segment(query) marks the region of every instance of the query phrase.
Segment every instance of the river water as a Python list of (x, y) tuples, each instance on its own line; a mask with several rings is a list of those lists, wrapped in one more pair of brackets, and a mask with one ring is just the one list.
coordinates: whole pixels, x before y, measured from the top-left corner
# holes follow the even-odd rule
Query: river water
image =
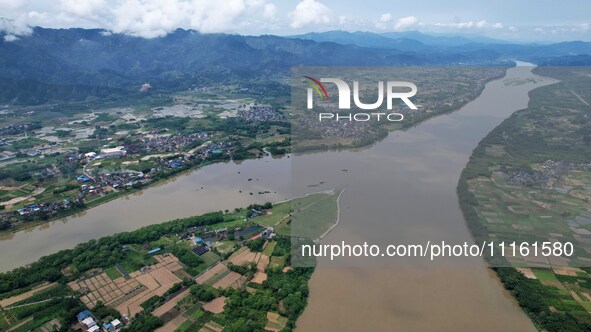
[[(460, 174), (473, 150), (484, 136), (512, 113), (527, 106), (529, 90), (555, 81), (534, 75), (531, 71), (533, 67), (521, 66), (509, 69), (505, 78), (489, 82), (480, 96), (457, 112), (434, 118), (406, 131), (391, 133), (387, 138), (371, 147), (357, 151), (346, 151), (293, 156), (292, 165), (294, 191), (304, 191), (308, 183), (325, 183), (318, 189), (347, 188), (340, 200), (340, 223), (321, 243), (326, 244), (340, 244), (342, 240), (351, 245), (364, 243), (384, 245), (391, 244), (417, 244), (446, 242), (454, 244), (473, 243), (459, 207), (456, 188)], [(297, 323), (298, 331), (533, 331), (535, 327), (480, 258), (443, 259), (433, 262), (420, 258), (371, 258), (364, 257), (335, 260), (320, 258), (318, 268), (311, 278), (309, 305)]]
[[(273, 202), (288, 199), (290, 195), (290, 157), (276, 158), (268, 156), (260, 159), (246, 160), (239, 163), (229, 162), (210, 165), (163, 182), (142, 191), (106, 203), (73, 216), (57, 220), (7, 236), (0, 237), (0, 271), (6, 271), (35, 261), (41, 257), (64, 249), (71, 248), (79, 243), (120, 232), (134, 230), (144, 226), (179, 218), (202, 214), (208, 212), (243, 207), (253, 203)], [(271, 193), (260, 194), (266, 191)]]
[[(325, 152), (278, 158), (268, 157), (236, 163), (231, 162), (204, 167), (127, 197), (112, 201), (77, 215), (48, 223), (0, 239), (0, 272), (32, 262), (41, 257), (91, 239), (177, 218), (248, 205), (255, 202), (278, 201), (310, 191), (310, 185), (322, 183), (313, 190), (348, 188), (342, 197), (340, 224), (324, 240), (328, 242), (363, 241), (380, 243), (403, 240), (409, 243), (426, 240), (469, 241), (470, 235), (459, 209), (455, 190), (459, 176), (472, 151), (484, 136), (510, 114), (527, 106), (529, 90), (553, 81), (533, 75), (529, 66), (508, 69), (507, 77), (488, 83), (482, 95), (456, 112), (430, 119), (403, 132), (395, 132), (373, 146), (355, 151)], [(450, 263), (429, 264), (415, 261), (399, 264), (370, 263), (366, 266), (357, 263), (333, 264), (322, 258), (310, 282), (311, 293), (308, 307), (298, 321), (298, 331), (462, 331), (469, 330), (492, 331), (502, 330), (534, 331), (533, 325), (480, 259), (462, 259), (462, 264)], [(518, 80), (523, 84), (508, 85), (506, 80)]]

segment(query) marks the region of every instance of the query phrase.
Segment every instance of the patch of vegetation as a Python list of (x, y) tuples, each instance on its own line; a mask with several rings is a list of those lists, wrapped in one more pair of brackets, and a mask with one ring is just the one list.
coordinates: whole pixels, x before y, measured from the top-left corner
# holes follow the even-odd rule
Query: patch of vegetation
[[(571, 241), (575, 244), (575, 252), (583, 253), (585, 244), (579, 243), (568, 222), (590, 207), (589, 202), (576, 192), (553, 190), (554, 186), (561, 186), (564, 181), (579, 185), (576, 189), (584, 192), (591, 182), (586, 170), (571, 171), (572, 166), (561, 172), (561, 165), (576, 165), (588, 163), (591, 158), (591, 129), (589, 118), (590, 106), (581, 100), (589, 100), (589, 68), (548, 68), (540, 67), (535, 70), (540, 74), (557, 78), (563, 82), (533, 90), (530, 94), (530, 101), (527, 109), (516, 112), (498, 126), (479, 143), (462, 173), (457, 188), (461, 208), (467, 223), (477, 243), (484, 241), (548, 241), (552, 234), (560, 234), (560, 242)], [(573, 289), (575, 294), (591, 292), (589, 271), (579, 272), (577, 277), (559, 275), (549, 268), (536, 268), (532, 270), (537, 279), (529, 279), (512, 267), (494, 268), (503, 284), (515, 297), (520, 305), (542, 331), (582, 331), (591, 330), (591, 316), (588, 312), (585, 296), (575, 296), (563, 289)], [(516, 264), (528, 266), (532, 262), (507, 260), (497, 257), (487, 257), (492, 266), (510, 266)], [(530, 175), (544, 170), (541, 165), (548, 161), (552, 161), (544, 167), (554, 167), (557, 171), (538, 178)], [(586, 264), (577, 257), (572, 257), (569, 264)], [(511, 176), (522, 177), (510, 183)]]

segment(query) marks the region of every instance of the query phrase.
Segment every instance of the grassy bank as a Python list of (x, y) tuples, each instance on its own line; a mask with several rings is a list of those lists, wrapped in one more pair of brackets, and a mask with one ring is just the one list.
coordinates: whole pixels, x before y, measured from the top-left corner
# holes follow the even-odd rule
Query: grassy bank
[(460, 205), (469, 228), (476, 242), (489, 241), (573, 241), (578, 255), (567, 260), (567, 267), (560, 269), (552, 264), (535, 264), (527, 259), (486, 257), (492, 266), (521, 266), (494, 268), (505, 288), (512, 293), (520, 305), (540, 329), (551, 331), (581, 331), (591, 329), (591, 301), (587, 297), (591, 292), (591, 271), (583, 258), (586, 244), (579, 239), (587, 237), (577, 235), (573, 228), (587, 230), (589, 225), (571, 225), (591, 208), (588, 199), (591, 173), (585, 165), (591, 160), (591, 128), (588, 115), (591, 108), (582, 100), (591, 100), (589, 89), (589, 69), (549, 68), (536, 68), (536, 73), (560, 79), (560, 83), (535, 89), (531, 92), (528, 108), (517, 112), (504, 121), (483, 139), (474, 151), (461, 175), (457, 189)]

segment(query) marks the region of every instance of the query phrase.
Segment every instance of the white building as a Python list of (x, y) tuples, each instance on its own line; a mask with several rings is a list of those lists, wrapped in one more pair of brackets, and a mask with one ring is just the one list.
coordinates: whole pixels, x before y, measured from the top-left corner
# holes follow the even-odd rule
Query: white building
[[(88, 317), (81, 321), (81, 323), (89, 330), (87, 331), (91, 331), (90, 329), (96, 326), (97, 326), (97, 324), (92, 317)], [(95, 329), (94, 331), (96, 331)]]
[(122, 324), (120, 320), (116, 319), (111, 322), (112, 325), (116, 330), (122, 327)]
[(123, 146), (117, 146), (119, 147), (111, 148), (101, 149), (100, 153), (100, 157), (102, 158), (119, 157), (126, 155), (126, 151), (125, 151)]
[(86, 331), (90, 332), (95, 332), (100, 330), (100, 329), (98, 325), (95, 325), (93, 326)]

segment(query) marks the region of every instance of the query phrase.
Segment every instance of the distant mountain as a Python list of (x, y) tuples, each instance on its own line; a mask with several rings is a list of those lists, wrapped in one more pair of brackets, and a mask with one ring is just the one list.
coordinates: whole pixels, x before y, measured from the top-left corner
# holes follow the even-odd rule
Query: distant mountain
[(571, 55), (558, 57), (546, 58), (539, 58), (538, 64), (542, 66), (591, 66), (591, 55), (587, 54), (583, 54), (579, 55)]
[[(146, 39), (119, 34), (113, 34), (97, 29), (53, 29), (35, 28), (30, 36), (25, 36), (7, 43), (0, 32), (0, 79), (20, 87), (20, 89), (0, 89), (0, 101), (41, 102), (53, 99), (83, 99), (85, 90), (89, 96), (110, 92), (120, 94), (123, 90), (135, 94), (142, 83), (149, 82), (159, 91), (183, 89), (192, 86), (214, 82), (254, 80), (280, 76), (288, 76), (290, 67), (303, 65), (314, 66), (390, 66), (413, 65), (444, 65), (486, 63), (494, 62), (499, 56), (495, 53), (484, 54), (477, 49), (462, 53), (455, 52), (439, 52), (413, 40), (392, 40), (378, 35), (373, 45), (379, 45), (380, 39), (389, 41), (392, 48), (365, 47), (357, 45), (314, 41), (273, 36), (247, 36), (220, 34), (202, 34), (195, 31), (180, 29), (161, 38)], [(44, 88), (43, 97), (25, 97), (29, 94), (36, 94)], [(96, 89), (92, 87), (108, 88), (115, 90)], [(68, 87), (77, 90), (68, 93)]]
[(515, 44), (483, 36), (469, 35), (450, 36), (446, 35), (430, 35), (415, 31), (378, 33), (366, 32), (329, 31), (320, 33), (311, 33), (288, 37), (319, 42), (334, 42), (346, 45), (353, 45), (372, 48), (393, 49), (423, 54), (427, 51), (430, 57), (445, 54), (462, 54), (471, 59), (490, 60), (496, 57), (503, 59), (518, 59), (539, 62), (546, 58), (570, 55), (591, 54), (591, 43), (579, 41), (564, 42), (552, 44)]
[(394, 49), (416, 51), (427, 49), (430, 48), (420, 41), (416, 39), (401, 37), (394, 38), (370, 32), (355, 32), (333, 31), (319, 33), (313, 32), (302, 35), (288, 36), (288, 38), (294, 38), (304, 40), (309, 40), (317, 42), (332, 42), (347, 45), (354, 45), (363, 47), (387, 49)]
[(342, 44), (351, 44), (364, 47), (379, 48), (393, 48), (403, 50), (413, 50), (417, 51), (435, 47), (449, 47), (474, 43), (495, 44), (507, 43), (503, 41), (483, 36), (471, 35), (456, 36), (442, 35), (432, 35), (424, 34), (418, 31), (388, 32), (384, 33), (362, 32), (349, 32), (337, 30), (318, 33), (314, 32), (300, 35), (286, 36), (289, 38), (294, 38), (319, 42), (334, 42)]
[[(362, 32), (351, 33), (340, 31), (288, 37), (269, 36), (246, 36), (222, 34), (202, 34), (195, 31), (179, 29), (165, 37), (149, 39), (109, 33), (98, 29), (53, 29), (35, 28), (32, 34), (10, 42), (5, 41), (0, 31), (0, 103), (42, 103), (52, 100), (83, 100), (88, 97), (136, 95), (141, 84), (149, 81), (156, 91), (170, 91), (217, 82), (245, 83), (256, 86), (253, 82), (267, 82), (274, 78), (288, 76), (292, 66), (388, 66), (427, 65), (487, 65), (504, 64), (513, 59), (540, 61), (544, 58), (583, 54), (591, 54), (591, 43), (577, 42), (542, 45), (488, 44), (462, 39), (465, 37), (432, 37), (416, 32), (381, 34)], [(451, 47), (451, 43), (462, 43)], [(436, 45), (439, 38), (441, 45)]]
[(456, 35), (436, 34), (425, 34), (418, 31), (404, 31), (400, 32), (388, 32), (379, 34), (388, 38), (397, 39), (404, 38), (416, 40), (428, 45), (437, 46), (455, 46), (473, 43), (498, 44), (505, 43), (507, 42), (500, 40), (484, 36), (467, 34)]

